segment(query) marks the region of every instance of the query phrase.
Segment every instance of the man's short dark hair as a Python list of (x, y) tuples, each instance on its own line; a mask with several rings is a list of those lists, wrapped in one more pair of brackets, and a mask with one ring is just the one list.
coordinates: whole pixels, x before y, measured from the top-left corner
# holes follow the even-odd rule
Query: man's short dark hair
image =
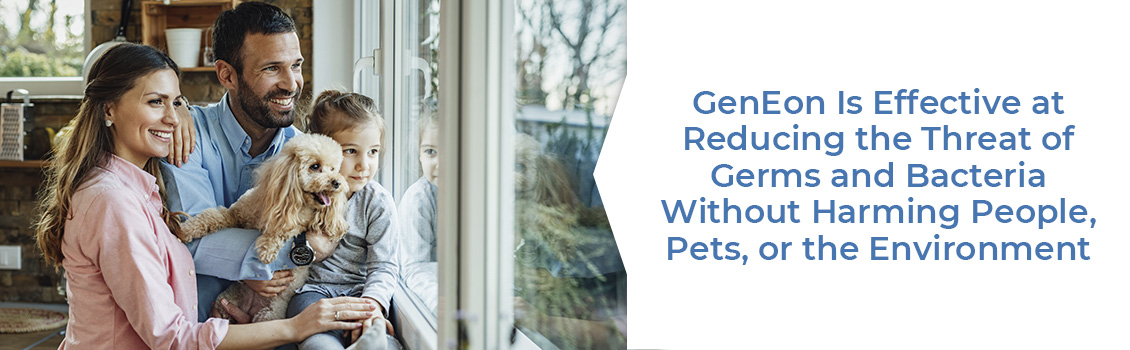
[(252, 34), (272, 34), (296, 32), (295, 25), (292, 18), (276, 6), (260, 2), (244, 2), (233, 9), (222, 12), (214, 23), (212, 36), (216, 60), (222, 60), (230, 64), (235, 68), (236, 72), (241, 74), (243, 68), (241, 50), (246, 36)]

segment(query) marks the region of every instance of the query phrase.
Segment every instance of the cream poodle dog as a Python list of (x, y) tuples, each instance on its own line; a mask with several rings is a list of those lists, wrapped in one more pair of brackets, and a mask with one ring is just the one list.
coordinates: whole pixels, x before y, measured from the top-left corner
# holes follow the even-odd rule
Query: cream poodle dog
[[(229, 208), (220, 207), (207, 209), (183, 223), (181, 241), (188, 242), (223, 228), (234, 227), (262, 230), (255, 243), (259, 261), (270, 264), (288, 240), (304, 232), (325, 235), (332, 243), (340, 240), (349, 228), (344, 216), (347, 186), (343, 176), (338, 173), (343, 157), (340, 145), (328, 136), (315, 134), (305, 134), (294, 137), (285, 145), (280, 153), (263, 163), (257, 173), (256, 186), (245, 193)], [(283, 318), (289, 301), (295, 290), (304, 283), (308, 273), (307, 268), (301, 267), (294, 271), (295, 280), (289, 285), (286, 291), (271, 299), (262, 298), (243, 283), (236, 283), (220, 296), (248, 311), (254, 322)], [(263, 299), (250, 302), (244, 298)]]

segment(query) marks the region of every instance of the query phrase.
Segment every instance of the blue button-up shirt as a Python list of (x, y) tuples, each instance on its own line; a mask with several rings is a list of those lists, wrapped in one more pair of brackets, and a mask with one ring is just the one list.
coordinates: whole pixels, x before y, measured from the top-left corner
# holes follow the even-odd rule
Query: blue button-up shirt
[[(197, 130), (196, 149), (190, 155), (187, 163), (178, 168), (162, 161), (162, 169), (167, 191), (169, 209), (195, 215), (208, 208), (219, 206), (229, 207), (243, 194), (252, 187), (255, 170), (267, 159), (280, 151), (286, 141), (301, 133), (292, 127), (280, 128), (266, 151), (254, 157), (250, 155), (251, 139), (236, 120), (229, 107), (229, 97), (226, 93), (219, 103), (203, 107), (193, 106), (189, 109)], [(280, 255), (270, 266), (259, 262), (252, 242), (260, 235), (257, 230), (225, 229), (187, 244), (194, 257), (197, 274), (213, 276), (228, 280), (268, 280), (275, 270), (295, 268), (289, 257), (290, 242), (280, 250)]]

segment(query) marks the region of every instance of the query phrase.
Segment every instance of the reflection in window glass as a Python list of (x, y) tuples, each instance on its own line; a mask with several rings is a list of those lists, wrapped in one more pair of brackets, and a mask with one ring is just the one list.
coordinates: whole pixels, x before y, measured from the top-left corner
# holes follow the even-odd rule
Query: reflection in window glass
[(514, 177), (515, 221), (514, 273), (515, 326), (542, 348), (583, 349), (626, 348), (626, 275), (592, 174), (626, 71), (625, 0), (516, 0), (515, 22), (517, 98)]
[(435, 315), (438, 295), (437, 284), (438, 276), (436, 250), (437, 207), (439, 146), (437, 142), (439, 133), (438, 122), (434, 109), (424, 108), (422, 113), (417, 117), (418, 141), (416, 147), (422, 175), (402, 194), (398, 210), (402, 231), (402, 277), (418, 306), (426, 312)]
[(410, 0), (405, 2), (403, 26), (399, 32), (403, 34), (406, 48), (402, 57), (405, 70), (412, 74), (399, 82), (398, 87), (402, 92), (399, 104), (407, 107), (400, 109), (402, 123), (397, 124), (407, 142), (399, 144), (408, 149), (400, 153), (408, 159), (397, 175), (409, 185), (398, 198), (402, 243), (401, 277), (409, 292), (411, 301), (425, 314), (434, 318), (438, 299), (436, 246), (437, 182), (440, 175), (438, 165), (442, 150), (438, 142), (440, 124), (437, 115), (438, 65), (440, 0)]
[(80, 75), (84, 56), (84, 23), (83, 10), (85, 6), (83, 0), (54, 0), (48, 1), (0, 0), (0, 77), (76, 77)]

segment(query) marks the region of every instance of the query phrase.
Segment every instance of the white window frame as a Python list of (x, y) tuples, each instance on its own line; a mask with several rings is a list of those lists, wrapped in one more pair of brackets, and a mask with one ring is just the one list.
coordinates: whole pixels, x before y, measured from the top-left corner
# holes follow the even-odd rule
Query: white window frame
[[(325, 25), (335, 29), (320, 30), (315, 27), (316, 47), (314, 51), (317, 77), (315, 88), (316, 93), (328, 88), (352, 89), (354, 79), (359, 79), (358, 92), (374, 98), (379, 104), (386, 123), (386, 143), (391, 146), (392, 152), (384, 154), (384, 162), (377, 179), (384, 187), (392, 190), (399, 195), (415, 178), (403, 178), (400, 169), (412, 168), (410, 162), (415, 161), (414, 153), (408, 154), (407, 142), (410, 138), (400, 126), (399, 118), (402, 110), (411, 107), (398, 105), (403, 93), (396, 88), (404, 68), (403, 60), (395, 54), (404, 44), (396, 29), (404, 20), (400, 2), (391, 0), (377, 1), (352, 0), (345, 4), (327, 4), (315, 3), (315, 26), (320, 26), (319, 22), (331, 22), (343, 18), (352, 18), (347, 35), (340, 33), (341, 23)], [(394, 321), (397, 325), (397, 332), (405, 347), (411, 349), (438, 349), (435, 319), (428, 310), (422, 310), (413, 301), (412, 293), (401, 282), (393, 298), (394, 308)], [(374, 67), (362, 69), (358, 77), (353, 77), (353, 62), (364, 56), (373, 56)], [(340, 58), (342, 52), (349, 52), (348, 47), (352, 51), (346, 62)]]
[[(445, 156), (440, 158), (440, 167), (445, 170), (439, 181), (437, 243), (439, 296), (434, 330), (422, 311), (402, 301), (408, 292), (402, 288), (395, 297), (398, 329), (406, 347), (412, 349), (479, 349), (538, 348), (520, 333), (515, 344), (510, 341), (513, 327), (514, 229), (513, 197), (504, 194), (513, 193), (514, 174), (503, 164), (513, 164), (514, 115), (513, 22), (513, 0), (491, 0), (481, 1), (442, 0), (440, 25), (442, 36), (439, 61), (439, 113), (442, 124), (440, 138)], [(387, 0), (367, 5), (380, 7), (380, 20), (374, 20), (362, 1), (354, 0), (354, 32), (370, 30), (378, 23), (385, 50), (381, 50), (381, 79), (362, 84), (361, 92), (376, 96), (378, 83), (382, 108), (393, 135), (393, 158), (383, 172), (382, 184), (391, 189), (415, 179), (392, 170), (410, 166), (415, 154), (407, 154), (406, 131), (394, 127), (401, 110), (412, 106), (398, 106), (401, 96), (396, 80), (411, 76), (403, 57), (392, 54), (403, 47), (401, 35), (393, 35), (404, 20), (399, 1)], [(365, 56), (381, 43), (367, 42), (358, 35), (354, 39), (354, 57)]]
[[(21, 88), (29, 91), (32, 96), (82, 95), (84, 90), (83, 81), (83, 77), (8, 77), (0, 78), (0, 93), (5, 93), (9, 91)], [(84, 0), (84, 48), (83, 55), (87, 56), (92, 48), (92, 25), (90, 13), (90, 0)]]
[[(513, 2), (509, 0), (466, 1), (444, 1), (441, 10), (441, 34), (446, 39), (441, 42), (440, 112), (443, 125), (441, 137), (444, 145), (458, 144), (458, 157), (441, 158), (441, 168), (458, 169), (458, 177), (442, 175), (440, 188), (447, 189), (440, 195), (439, 256), (459, 258), (440, 262), (440, 285), (458, 285), (458, 293), (452, 288), (440, 288), (439, 344), (470, 349), (502, 349), (511, 347), (510, 337), (513, 326), (513, 287), (514, 207), (513, 192), (514, 174), (502, 165), (513, 164), (514, 113), (513, 64)], [(456, 300), (454, 306), (444, 300)], [(443, 195), (456, 192), (458, 197)]]
[(312, 3), (313, 9), (312, 63), (311, 67), (317, 75), (312, 84), (313, 92), (316, 94), (327, 89), (349, 89), (354, 78), (351, 70), (343, 67), (352, 67), (355, 59), (362, 56), (356, 33), (355, 26), (360, 16), (359, 11), (355, 11), (355, 1), (316, 1)]

